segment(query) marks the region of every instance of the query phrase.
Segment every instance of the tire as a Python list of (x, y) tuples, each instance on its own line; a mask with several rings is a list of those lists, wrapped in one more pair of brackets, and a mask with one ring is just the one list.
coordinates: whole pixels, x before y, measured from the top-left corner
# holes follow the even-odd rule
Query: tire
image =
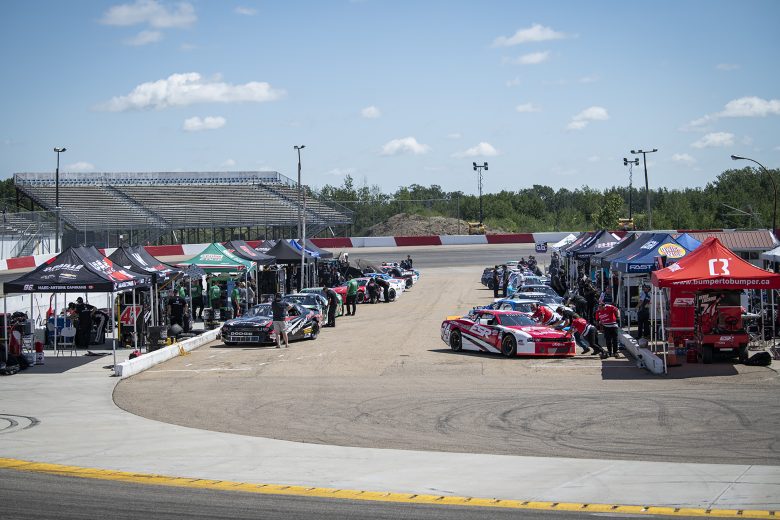
[(223, 340), (223, 344), (226, 346), (233, 346), (237, 344), (238, 343), (226, 341)]
[(702, 360), (703, 364), (712, 364), (713, 361), (714, 349), (713, 345), (709, 344), (704, 344), (706, 345), (702, 345)]
[(501, 353), (506, 357), (512, 357), (516, 356), (517, 352), (517, 343), (515, 337), (510, 334), (506, 334), (502, 339), (501, 348)]
[(749, 356), (748, 351), (748, 347), (746, 343), (745, 345), (741, 345), (738, 350), (738, 356), (739, 362), (744, 363), (748, 360)]
[(487, 286), (491, 291), (494, 287), (494, 284), (492, 280), (492, 279), (488, 281)]
[(356, 298), (357, 303), (364, 303), (366, 298), (365, 297), (365, 293), (363, 292), (358, 292)]
[(461, 334), (459, 330), (453, 330), (450, 335), (449, 342), (450, 347), (452, 351), (456, 352), (460, 352), (462, 349), (462, 338)]
[(406, 278), (405, 281), (405, 285), (406, 289), (410, 289), (411, 288), (413, 284), (413, 280), (409, 278)]
[(396, 299), (397, 295), (397, 294), (394, 288), (390, 288), (388, 291), (388, 295), (389, 301), (393, 301)]
[(309, 338), (307, 339), (313, 340), (317, 339), (321, 329), (320, 328), (320, 324), (316, 322), (315, 321), (312, 325), (312, 332)]

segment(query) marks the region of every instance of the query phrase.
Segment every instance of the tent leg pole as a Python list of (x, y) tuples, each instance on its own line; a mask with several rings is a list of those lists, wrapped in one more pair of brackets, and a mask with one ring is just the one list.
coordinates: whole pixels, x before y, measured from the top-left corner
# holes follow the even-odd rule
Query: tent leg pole
[[(4, 304), (4, 334), (5, 338), (4, 345), (5, 359), (6, 364), (8, 362), (9, 346), (9, 342), (10, 336), (8, 328), (7, 303), (7, 296), (5, 295), (3, 296)], [(55, 321), (55, 327), (56, 325), (56, 319)]]
[[(117, 375), (116, 368), (117, 363), (116, 362), (116, 349), (117, 347), (116, 342), (117, 332), (117, 328), (114, 328), (113, 340), (112, 345), (113, 361), (113, 365), (114, 375)], [(109, 308), (110, 310), (109, 314), (113, 321), (115, 302), (115, 293), (111, 293), (111, 300)]]
[(136, 312), (136, 297), (135, 289), (132, 289), (132, 300), (134, 320), (134, 350), (138, 350), (138, 331), (139, 321), (141, 318), (140, 313)]

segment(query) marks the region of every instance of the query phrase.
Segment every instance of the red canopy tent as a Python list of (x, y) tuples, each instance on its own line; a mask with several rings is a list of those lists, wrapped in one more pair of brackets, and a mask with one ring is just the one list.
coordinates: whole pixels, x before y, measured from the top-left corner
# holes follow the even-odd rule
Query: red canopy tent
[[(666, 332), (675, 344), (680, 345), (683, 341), (696, 336), (695, 321), (695, 307), (696, 295), (704, 291), (740, 291), (746, 289), (763, 290), (780, 288), (780, 274), (769, 272), (754, 266), (727, 248), (716, 237), (709, 237), (700, 246), (677, 262), (665, 268), (652, 272), (652, 283), (655, 288), (656, 294), (652, 311), (654, 315), (660, 315), (663, 334), (665, 368), (666, 366)], [(706, 334), (700, 338), (707, 345), (703, 352), (708, 351), (703, 357), (705, 363), (711, 362), (713, 345), (718, 348), (732, 347), (727, 338), (739, 342), (742, 347), (746, 349), (747, 335), (740, 325), (744, 338), (737, 334), (715, 334), (723, 344), (716, 342)], [(670, 315), (668, 331), (664, 329), (663, 297), (659, 289), (670, 288)], [(741, 307), (735, 305), (731, 311), (738, 318), (741, 313)], [(763, 316), (763, 298), (761, 315)]]
[(709, 237), (699, 247), (676, 263), (652, 273), (652, 284), (660, 288), (674, 287), (685, 287), (693, 290), (714, 289), (780, 289), (780, 275), (766, 271), (752, 265), (727, 248), (726, 249), (717, 238)]

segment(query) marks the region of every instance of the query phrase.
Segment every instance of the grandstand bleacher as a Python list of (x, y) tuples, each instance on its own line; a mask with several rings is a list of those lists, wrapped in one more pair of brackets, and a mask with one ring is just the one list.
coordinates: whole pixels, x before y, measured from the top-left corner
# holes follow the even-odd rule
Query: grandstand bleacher
[[(126, 243), (187, 243), (187, 235), (200, 242), (209, 234), (216, 241), (219, 237), (236, 238), (236, 229), (243, 239), (276, 238), (284, 235), (295, 236), (298, 220), (298, 188), (296, 183), (277, 172), (107, 173), (81, 173), (61, 172), (59, 180), (60, 217), (63, 225), (63, 244), (88, 242), (109, 247), (117, 245), (121, 233)], [(334, 204), (308, 198), (304, 207), (308, 237), (326, 230), (345, 230), (352, 224), (352, 211)], [(54, 175), (50, 173), (16, 173), (13, 178), (19, 199), (29, 199), (33, 210), (36, 206), (55, 213), (56, 186)]]

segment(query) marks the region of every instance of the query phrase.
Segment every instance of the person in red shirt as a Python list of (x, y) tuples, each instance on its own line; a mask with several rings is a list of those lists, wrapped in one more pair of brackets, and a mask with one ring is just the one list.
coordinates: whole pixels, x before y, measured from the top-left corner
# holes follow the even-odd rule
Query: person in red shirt
[(562, 315), (563, 321), (561, 327), (571, 327), (575, 341), (583, 350), (582, 354), (587, 354), (592, 349), (591, 355), (600, 355), (602, 359), (606, 358), (606, 352), (600, 345), (598, 341), (598, 332), (595, 327), (573, 311), (562, 306), (557, 309), (558, 314)]
[(541, 324), (539, 325), (552, 326), (557, 325), (561, 320), (561, 316), (554, 312), (546, 306), (542, 304), (535, 304), (535, 309), (531, 316), (531, 318)]
[(618, 347), (618, 331), (620, 316), (620, 310), (607, 301), (599, 302), (598, 309), (594, 316), (595, 321), (602, 327), (609, 355), (615, 358), (619, 358)]

